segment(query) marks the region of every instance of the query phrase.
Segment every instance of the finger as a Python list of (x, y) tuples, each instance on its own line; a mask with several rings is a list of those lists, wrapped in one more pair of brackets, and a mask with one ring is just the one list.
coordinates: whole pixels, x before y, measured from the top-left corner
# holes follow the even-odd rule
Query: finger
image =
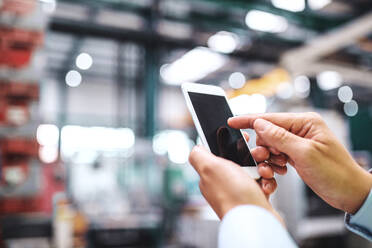
[(280, 155), (281, 152), (277, 149), (273, 147), (270, 147), (268, 148), (271, 153), (275, 155)]
[(303, 115), (296, 113), (266, 113), (264, 114), (253, 114), (233, 117), (228, 119), (228, 123), (230, 127), (237, 129), (242, 129), (253, 128), (254, 122), (258, 119), (263, 119), (271, 122), (286, 129), (290, 128), (293, 122), (297, 121)]
[(270, 152), (266, 148), (261, 146), (257, 146), (257, 147), (252, 149), (251, 152), (252, 156), (257, 162), (261, 162), (269, 159), (270, 157)]
[(246, 132), (242, 132), (244, 137), (246, 141), (247, 142), (248, 142), (250, 138), (248, 133)]
[(264, 193), (264, 194), (269, 195), (271, 194), (276, 190), (277, 186), (276, 180), (273, 178), (269, 179), (262, 179), (261, 182), (261, 187)]
[(262, 146), (266, 147), (268, 145), (266, 144), (265, 144), (262, 138), (258, 136), (256, 136), (256, 145), (258, 146)]
[(269, 162), (276, 165), (284, 167), (282, 166), (285, 166), (287, 164), (288, 160), (287, 156), (283, 154), (276, 155), (272, 154), (268, 160), (268, 162)]
[[(254, 123), (254, 128), (258, 136), (260, 136), (265, 144), (270, 144), (270, 147), (272, 147), (279, 151), (287, 154), (291, 157), (295, 157), (298, 155), (298, 151), (305, 145), (305, 140), (278, 126), (270, 122), (263, 119), (257, 119)], [(273, 153), (277, 155), (279, 154)]]
[(189, 156), (189, 161), (190, 163), (198, 173), (201, 177), (203, 172), (207, 166), (210, 166), (210, 164), (215, 163), (215, 156), (204, 148), (200, 146), (195, 146), (192, 150)]
[(259, 146), (267, 147), (268, 150), (272, 153), (276, 155), (279, 155), (280, 153), (280, 151), (275, 148), (271, 147), (270, 148), (270, 144), (265, 143), (263, 139), (258, 136), (256, 138), (256, 145)]
[(273, 164), (269, 163), (271, 167), (274, 172), (280, 175), (285, 175), (287, 172), (287, 166), (280, 166)]
[(223, 158), (215, 156), (215, 155), (208, 151), (203, 147), (199, 146), (195, 146), (192, 150), (189, 156), (189, 161), (190, 163), (194, 168), (196, 170), (200, 177), (205, 177), (210, 176), (215, 174), (213, 173), (220, 173), (222, 168), (222, 171), (227, 167), (233, 166), (240, 167), (239, 165)]
[(273, 178), (274, 176), (274, 171), (273, 169), (269, 164), (265, 163), (260, 163), (258, 166), (258, 172), (261, 177), (267, 179)]

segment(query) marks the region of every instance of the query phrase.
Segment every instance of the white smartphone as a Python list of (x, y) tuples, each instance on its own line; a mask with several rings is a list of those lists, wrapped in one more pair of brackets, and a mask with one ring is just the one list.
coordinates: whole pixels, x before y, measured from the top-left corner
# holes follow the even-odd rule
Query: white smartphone
[(228, 126), (227, 119), (233, 116), (224, 90), (220, 87), (215, 86), (191, 83), (182, 83), (182, 89), (186, 102), (188, 108), (191, 114), (198, 133), (204, 146), (215, 155), (232, 161), (245, 168), (248, 173), (252, 178), (256, 179), (260, 178), (257, 169), (257, 164), (251, 154), (247, 143), (241, 130), (234, 129)]

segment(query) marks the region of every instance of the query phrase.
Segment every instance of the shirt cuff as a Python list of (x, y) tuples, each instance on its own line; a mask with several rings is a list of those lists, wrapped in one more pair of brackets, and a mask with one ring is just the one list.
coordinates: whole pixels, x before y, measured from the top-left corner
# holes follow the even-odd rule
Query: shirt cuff
[(351, 231), (363, 237), (372, 242), (372, 189), (371, 189), (369, 194), (363, 204), (361, 208), (360, 208), (355, 215), (347, 214), (345, 216), (345, 223), (347, 228)]
[(232, 209), (226, 214), (221, 223), (219, 232), (218, 245), (219, 248), (230, 248), (253, 247), (259, 248), (274, 247), (297, 247), (287, 231), (277, 219), (270, 212), (263, 208), (252, 205), (242, 205)]

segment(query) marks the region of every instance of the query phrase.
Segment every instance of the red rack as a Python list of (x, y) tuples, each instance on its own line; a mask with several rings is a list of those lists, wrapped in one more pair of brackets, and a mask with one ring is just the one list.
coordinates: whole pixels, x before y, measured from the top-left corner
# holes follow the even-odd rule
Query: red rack
[(31, 83), (13, 82), (1, 82), (0, 80), (0, 96), (1, 98), (5, 98), (12, 99), (10, 98), (22, 99), (30, 101), (37, 100), (39, 99), (39, 86), (40, 85)]
[(13, 13), (17, 15), (25, 15), (30, 13), (34, 10), (36, 5), (36, 1), (34, 0), (3, 0), (2, 3), (1, 5), (0, 3), (0, 12), (9, 12)]
[(30, 118), (30, 115), (29, 106), (27, 102), (10, 102), (5, 99), (0, 99), (0, 125), (15, 126), (19, 126), (27, 124)]
[(20, 68), (28, 65), (31, 59), (32, 54), (36, 48), (42, 44), (43, 40), (43, 33), (35, 31), (30, 31), (22, 30), (11, 28), (6, 28), (2, 27), (0, 30), (0, 54), (3, 56), (0, 56), (0, 66), (4, 65), (17, 68)]
[(35, 101), (39, 99), (39, 85), (35, 84), (28, 83), (24, 83), (12, 82), (14, 83), (0, 81), (0, 125), (20, 126), (25, 124), (29, 121), (30, 117), (30, 111), (29, 109), (30, 101)]
[(32, 157), (36, 157), (38, 156), (38, 152), (39, 146), (36, 140), (31, 138), (17, 137), (13, 138), (4, 138), (0, 140), (0, 150), (4, 158), (8, 155), (12, 156), (13, 155), (27, 156)]
[[(26, 181), (29, 176), (30, 171), (29, 164), (32, 158), (36, 158), (38, 154), (38, 144), (35, 139), (20, 137), (15, 137), (13, 138), (5, 138), (0, 140), (1, 166), (1, 181), (0, 186), (8, 186), (15, 187), (21, 185)], [(10, 179), (12, 178), (7, 178), (7, 175), (11, 175), (16, 174), (20, 177), (15, 181)]]

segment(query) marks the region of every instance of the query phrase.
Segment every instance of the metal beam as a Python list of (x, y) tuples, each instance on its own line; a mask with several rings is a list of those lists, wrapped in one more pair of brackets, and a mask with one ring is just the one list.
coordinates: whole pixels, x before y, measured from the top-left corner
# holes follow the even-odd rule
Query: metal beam
[(269, 1), (265, 1), (249, 0), (251, 1), (243, 0), (191, 0), (194, 2), (209, 2), (228, 10), (235, 9), (240, 9), (247, 10), (255, 9), (271, 13), (282, 16), (288, 19), (290, 22), (303, 27), (318, 31), (325, 31), (338, 26), (350, 20), (354, 16), (349, 16), (345, 15), (341, 16), (335, 16), (321, 15), (313, 11), (307, 10), (300, 12), (292, 12), (287, 10), (281, 9), (274, 7)]
[[(155, 44), (160, 47), (175, 48), (180, 48), (191, 49), (197, 46), (205, 46), (206, 44), (200, 41), (193, 39), (193, 37), (186, 39), (177, 39), (168, 37), (154, 32), (152, 33), (145, 30), (130, 30), (114, 27), (109, 27), (97, 24), (92, 25), (92, 23), (84, 21), (77, 21), (67, 20), (63, 18), (59, 18), (53, 17), (50, 23), (50, 30), (58, 32), (87, 37), (96, 37), (112, 39), (118, 41), (133, 41), (140, 44), (150, 46)], [(277, 62), (279, 58), (279, 53), (275, 53), (275, 51), (281, 52), (285, 50), (302, 44), (297, 42), (289, 43), (276, 39), (273, 37), (262, 37), (258, 39), (258, 45), (262, 48), (266, 43), (268, 47), (272, 47), (272, 53), (270, 54), (266, 52), (263, 56), (262, 52), (252, 50), (244, 51), (237, 51), (229, 55), (236, 58), (248, 59), (246, 60), (258, 59), (269, 62)]]
[(293, 72), (305, 70), (308, 65), (319, 60), (323, 57), (354, 43), (359, 39), (367, 35), (372, 32), (372, 12), (369, 13), (335, 30), (314, 39), (303, 46), (289, 51), (282, 55), (281, 63), (284, 67)]
[[(261, 10), (286, 17), (291, 22), (297, 25), (317, 31), (324, 31), (338, 26), (350, 20), (354, 16), (341, 15), (343, 16), (335, 16), (321, 15), (318, 13), (307, 9), (304, 11), (297, 13), (274, 7), (269, 1), (249, 0), (251, 1), (241, 0), (191, 0), (193, 1), (185, 0), (172, 0), (174, 1), (190, 3), (201, 3), (205, 2), (215, 6), (221, 6), (221, 12), (226, 14), (225, 18), (221, 18), (218, 16), (214, 16), (214, 12), (208, 13), (201, 13), (190, 9), (190, 19), (202, 19), (206, 20), (216, 18), (220, 24), (227, 22), (231, 22), (230, 27), (239, 25), (241, 29), (244, 25), (244, 20), (237, 22), (232, 18), (227, 17), (232, 17), (231, 10), (236, 9), (245, 10), (247, 11), (253, 9)], [(151, 6), (142, 6), (137, 4), (112, 0), (61, 0), (61, 2), (65, 2), (83, 4), (90, 6), (98, 6), (113, 10), (128, 11), (134, 12), (147, 17), (151, 16)], [(194, 23), (192, 20), (188, 22)]]
[(146, 137), (152, 138), (155, 134), (156, 128), (156, 124), (157, 94), (157, 90), (159, 83), (159, 78), (160, 62), (158, 50), (159, 47), (155, 43), (153, 39), (156, 37), (156, 28), (159, 17), (159, 6), (160, 0), (153, 0), (154, 2), (152, 7), (151, 16), (148, 20), (150, 35), (150, 43), (145, 46), (145, 97), (146, 102), (145, 111), (145, 120), (146, 128), (145, 133)]
[(322, 58), (356, 42), (361, 38), (364, 37), (372, 32), (372, 12), (367, 14), (335, 30), (316, 38), (305, 45), (301, 47), (293, 49), (283, 54), (280, 64), (293, 74), (297, 75), (300, 74), (313, 75), (322, 71), (331, 70), (339, 72), (348, 83), (353, 83), (369, 87), (372, 87), (372, 73), (360, 69), (337, 64), (338, 63), (333, 64), (328, 62), (320, 62)]

